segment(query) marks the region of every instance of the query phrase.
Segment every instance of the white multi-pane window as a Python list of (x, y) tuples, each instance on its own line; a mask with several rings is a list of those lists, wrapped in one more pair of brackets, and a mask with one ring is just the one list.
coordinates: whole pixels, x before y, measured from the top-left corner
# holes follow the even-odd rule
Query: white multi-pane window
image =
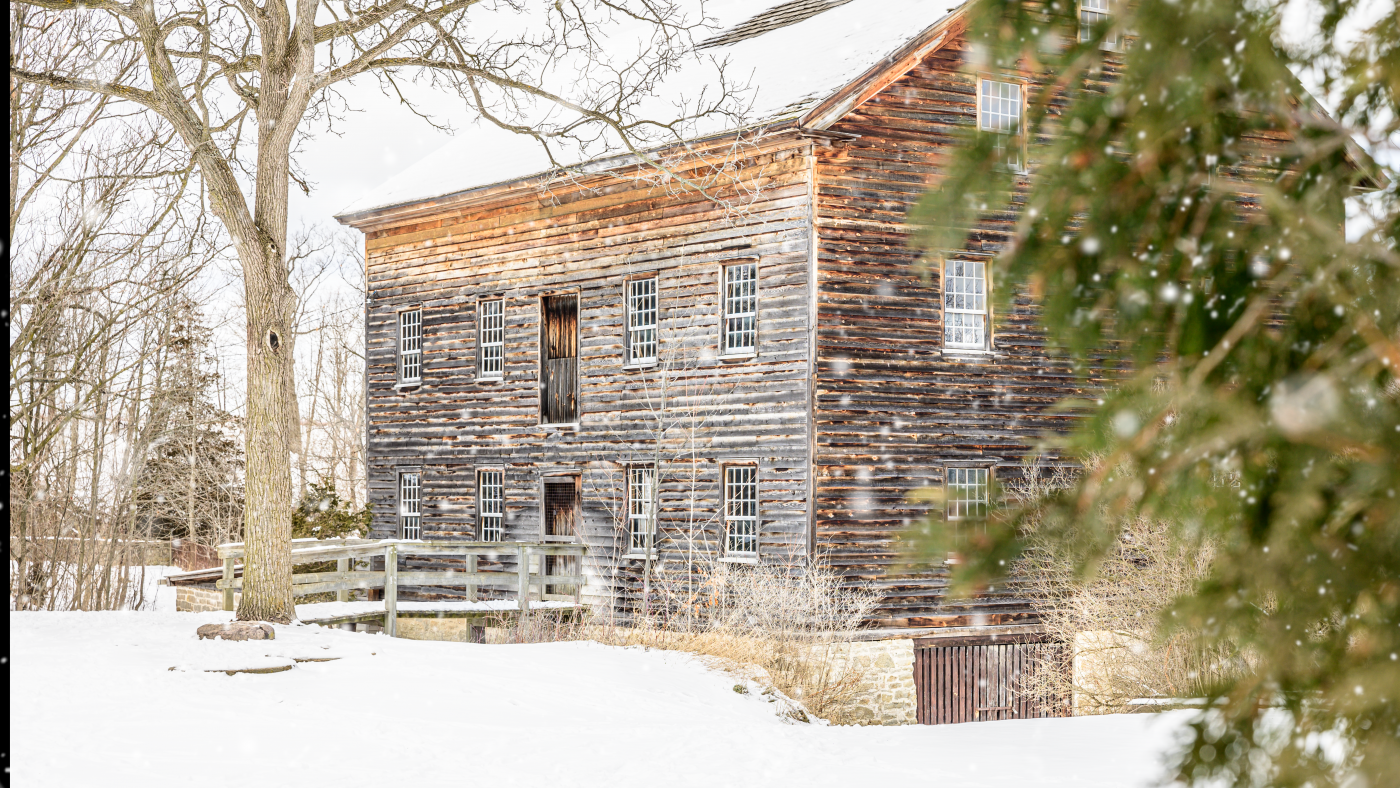
[(399, 312), (399, 382), (420, 382), (422, 374), (422, 311), (414, 310)]
[(996, 148), (1005, 155), (1007, 164), (1013, 169), (1021, 169), (1021, 156), (1022, 88), (1020, 84), (981, 79), (979, 94), (979, 127), (982, 131), (996, 134)]
[(503, 471), (499, 469), (483, 469), (478, 471), (477, 504), (478, 535), (479, 541), (501, 541), (503, 533)]
[[(1079, 9), (1080, 23), (1080, 33), (1079, 38), (1081, 42), (1086, 42), (1092, 39), (1094, 28), (1107, 22), (1111, 16), (1110, 0), (1081, 0)], [(1122, 43), (1120, 34), (1110, 34), (1103, 42), (1103, 49), (1116, 50), (1121, 48)]]
[(983, 350), (987, 348), (987, 261), (951, 259), (945, 261), (943, 275), (944, 327), (944, 346), (950, 348)]
[(950, 467), (945, 469), (945, 484), (946, 512), (948, 520), (955, 520), (967, 518), (978, 518), (986, 516), (989, 503), (989, 468)]
[(727, 355), (755, 353), (756, 348), (757, 276), (757, 263), (752, 261), (724, 266), (722, 342), (722, 353)]
[(399, 537), (403, 539), (421, 539), (421, 488), (420, 475), (415, 472), (404, 472), (399, 474)]
[(725, 549), (727, 555), (756, 556), (758, 548), (758, 518), (757, 467), (750, 465), (733, 465), (724, 467), (725, 521), (726, 540)]
[(656, 469), (651, 466), (636, 465), (628, 468), (628, 504), (629, 552), (645, 553), (652, 547), (655, 523)]
[(658, 344), (658, 277), (631, 279), (626, 282), (628, 335), (628, 363), (639, 364), (653, 363), (657, 360)]
[(478, 302), (478, 377), (485, 379), (500, 379), (503, 375), (504, 345), (504, 299), (483, 299)]

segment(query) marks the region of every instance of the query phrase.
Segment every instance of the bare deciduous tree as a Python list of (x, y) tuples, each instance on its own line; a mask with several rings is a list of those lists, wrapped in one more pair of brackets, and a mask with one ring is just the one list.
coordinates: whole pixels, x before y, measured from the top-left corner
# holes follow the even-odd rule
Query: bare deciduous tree
[[(623, 148), (664, 167), (644, 150), (654, 142), (681, 140), (695, 119), (736, 110), (728, 87), (669, 110), (670, 118), (644, 117), (657, 86), (693, 49), (691, 33), (704, 23), (669, 0), (595, 0), (551, 4), (511, 0), (352, 0), (343, 4), (312, 0), (191, 0), (173, 5), (131, 0), (13, 0), (29, 14), (88, 28), (88, 35), (73, 41), (64, 25), (38, 25), (38, 37), (53, 36), (89, 55), (86, 65), (11, 63), (12, 81), (62, 91), (84, 91), (145, 110), (177, 138), (198, 169), (211, 207), (230, 237), (242, 268), (246, 304), (247, 546), (239, 618), (287, 621), (293, 617), (289, 544), (292, 487), (290, 449), (299, 438), (293, 362), (296, 295), (290, 283), (288, 264), (288, 191), (292, 183), (311, 188), (293, 166), (293, 154), (310, 120), (334, 120), (338, 86), (359, 76), (378, 78), (386, 91), (397, 91), (400, 78), (421, 78), (454, 93), (492, 124), (539, 139), (556, 162), (555, 151)], [(635, 48), (617, 46), (623, 34), (635, 40)]]

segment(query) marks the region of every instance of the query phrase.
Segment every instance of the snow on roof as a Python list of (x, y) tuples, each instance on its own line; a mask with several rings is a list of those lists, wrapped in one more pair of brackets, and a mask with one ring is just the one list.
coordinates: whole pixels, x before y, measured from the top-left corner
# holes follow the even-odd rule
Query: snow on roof
[[(962, 5), (964, 0), (789, 0), (752, 17), (753, 0), (711, 0), (705, 11), (719, 22), (723, 32), (703, 42), (696, 58), (665, 81), (663, 89), (668, 96), (693, 98), (717, 80), (714, 58), (723, 60), (726, 78), (748, 84), (751, 123), (767, 123), (798, 118)], [(548, 158), (536, 140), (482, 122), (355, 201), (341, 212), (341, 217), (430, 199), (546, 174), (551, 168)], [(729, 130), (724, 125), (700, 125), (691, 131), (696, 138)], [(674, 100), (662, 96), (656, 106), (669, 108)]]

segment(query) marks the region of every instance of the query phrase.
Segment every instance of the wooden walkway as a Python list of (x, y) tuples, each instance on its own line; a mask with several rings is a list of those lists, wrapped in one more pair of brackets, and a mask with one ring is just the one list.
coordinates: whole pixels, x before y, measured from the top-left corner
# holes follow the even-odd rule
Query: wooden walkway
[[(318, 623), (350, 623), (382, 620), (385, 632), (394, 637), (401, 603), (406, 611), (468, 617), (509, 614), (522, 616), (547, 607), (578, 607), (585, 578), (581, 574), (559, 575), (544, 574), (547, 556), (577, 557), (580, 568), (585, 546), (571, 543), (475, 542), (404, 540), (333, 539), (329, 540), (293, 540), (291, 559), (294, 566), (335, 561), (336, 570), (293, 574), (293, 597), (335, 592), (338, 605), (365, 605), (311, 619)], [(242, 588), (243, 543), (228, 543), (217, 548), (223, 567), (168, 576), (170, 585), (212, 582), (223, 594), (223, 609), (233, 611), (235, 592)], [(419, 603), (399, 601), (399, 587), (403, 586), (466, 587), (464, 602)], [(412, 556), (462, 557), (466, 570), (400, 571), (400, 560)], [(350, 602), (352, 590), (383, 589), (383, 602)], [(479, 571), (478, 559), (495, 561), (515, 559), (515, 570)], [(500, 595), (514, 594), (514, 600), (477, 600), (481, 587), (493, 587)], [(548, 587), (572, 587), (572, 601), (557, 596), (549, 600)], [(383, 556), (383, 569), (355, 568), (372, 566), (372, 559)], [(532, 559), (537, 557), (541, 571), (531, 572)], [(419, 609), (424, 604), (435, 607)]]

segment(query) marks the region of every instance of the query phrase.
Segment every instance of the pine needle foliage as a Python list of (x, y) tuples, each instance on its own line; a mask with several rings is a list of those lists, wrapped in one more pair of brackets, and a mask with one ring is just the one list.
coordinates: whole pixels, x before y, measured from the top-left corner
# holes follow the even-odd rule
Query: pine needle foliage
[[(1078, 371), (1107, 366), (1122, 370), (1114, 391), (1069, 406), (1084, 415), (1079, 429), (1045, 447), (1071, 456), (1104, 458), (1037, 505), (1040, 538), (1052, 534), (1086, 574), (1117, 545), (1124, 524), (1141, 517), (1170, 524), (1173, 539), (1213, 545), (1214, 559), (1205, 579), (1164, 611), (1162, 630), (1208, 650), (1221, 645), (1245, 655), (1246, 670), (1215, 682), (1177, 770), (1186, 783), (1249, 786), (1391, 785), (1400, 771), (1400, 417), (1400, 220), (1393, 174), (1364, 154), (1355, 139), (1366, 138), (1379, 161), (1396, 161), (1400, 128), (1400, 26), (1392, 8), (1358, 35), (1342, 35), (1370, 6), (1348, 0), (1317, 0), (1316, 34), (1305, 44), (1289, 44), (1280, 36), (1281, 0), (1144, 0), (1116, 5), (1112, 20), (1082, 30), (1076, 3), (983, 0), (969, 12), (974, 70), (1049, 75), (1031, 95), (1025, 118), (1030, 172), (1019, 185), (988, 136), (971, 134), (912, 216), (928, 260), (964, 246), (968, 226), (1013, 203), (1020, 210), (1013, 243), (997, 258), (994, 290), (1004, 310), (1018, 290), (1038, 300), (1052, 341)], [(1007, 507), (965, 539), (933, 520), (913, 540), (925, 558), (956, 548), (966, 556), (954, 577), (963, 590), (993, 582), (1024, 548), (1023, 512)], [(1330, 116), (1304, 91), (1294, 73), (1306, 73), (1335, 109)], [(1350, 242), (1344, 239), (1344, 200), (1368, 223)]]

